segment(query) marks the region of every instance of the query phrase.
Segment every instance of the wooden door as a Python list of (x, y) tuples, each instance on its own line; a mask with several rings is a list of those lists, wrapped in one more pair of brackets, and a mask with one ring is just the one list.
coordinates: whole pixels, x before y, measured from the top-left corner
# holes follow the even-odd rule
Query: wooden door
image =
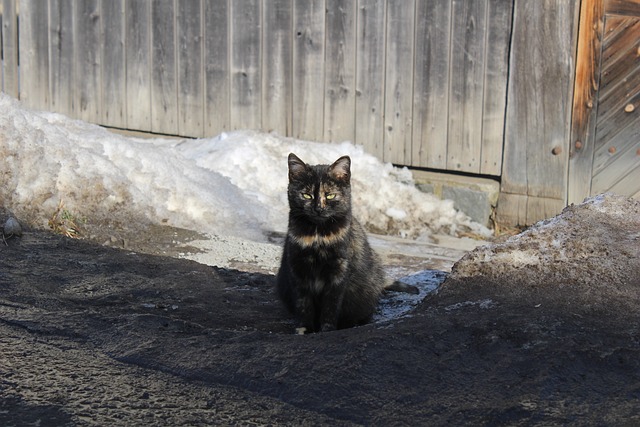
[(640, 0), (583, 0), (581, 10), (571, 142), (568, 198), (570, 203), (580, 202), (584, 197), (610, 191), (640, 199)]

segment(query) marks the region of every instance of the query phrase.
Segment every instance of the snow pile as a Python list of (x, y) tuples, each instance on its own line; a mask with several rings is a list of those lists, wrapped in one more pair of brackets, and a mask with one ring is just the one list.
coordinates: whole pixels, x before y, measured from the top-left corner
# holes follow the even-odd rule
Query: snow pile
[(384, 164), (358, 147), (348, 143), (335, 144), (315, 143), (248, 131), (224, 133), (214, 138), (190, 140), (160, 139), (146, 140), (115, 135), (100, 127), (52, 113), (31, 111), (4, 94), (0, 94), (0, 180), (0, 204), (37, 226), (44, 227), (61, 202), (68, 211), (89, 221), (122, 224), (132, 221), (145, 221), (185, 228), (215, 235), (230, 235), (262, 241), (266, 232), (285, 230), (288, 210), (286, 195), (288, 152), (294, 152), (309, 164), (329, 163), (346, 154), (352, 157), (352, 191), (356, 216), (372, 231), (414, 237), (427, 237), (433, 233), (455, 233), (468, 230), (487, 236), (489, 231), (453, 208), (453, 202), (440, 200), (415, 188), (409, 171)]
[(470, 252), (454, 265), (451, 277), (456, 279), (481, 275), (492, 278), (508, 277), (516, 281), (516, 277), (523, 277), (523, 283), (537, 283), (554, 284), (566, 282), (595, 283), (599, 286), (603, 284), (620, 282), (619, 276), (638, 267), (640, 256), (640, 202), (620, 195), (606, 193), (586, 199), (583, 203), (566, 207), (560, 215), (539, 222), (520, 234), (511, 237), (504, 242), (485, 245)]

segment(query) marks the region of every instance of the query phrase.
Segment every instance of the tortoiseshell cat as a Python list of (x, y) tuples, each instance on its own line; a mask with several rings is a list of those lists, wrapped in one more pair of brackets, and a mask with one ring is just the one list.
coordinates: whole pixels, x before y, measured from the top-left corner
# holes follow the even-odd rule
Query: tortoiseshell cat
[[(293, 153), (288, 156), (289, 175), (288, 196), (290, 208), (288, 228), (280, 269), (277, 278), (277, 289), (280, 297), (288, 309), (299, 318), (298, 333), (328, 331), (360, 325), (368, 322), (376, 309), (380, 295), (385, 288), (385, 276), (378, 258), (369, 245), (364, 229), (352, 215), (351, 203), (350, 170), (351, 162), (349, 156), (343, 156), (330, 165), (307, 165)], [(394, 284), (396, 290), (416, 293), (418, 289), (406, 285)]]

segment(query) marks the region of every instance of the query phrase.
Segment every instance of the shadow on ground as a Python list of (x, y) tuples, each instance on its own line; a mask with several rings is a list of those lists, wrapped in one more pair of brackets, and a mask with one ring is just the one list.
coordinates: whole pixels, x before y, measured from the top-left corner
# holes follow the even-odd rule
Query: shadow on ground
[[(293, 324), (273, 294), (273, 276), (213, 268), (190, 261), (117, 250), (41, 232), (31, 232), (0, 247), (0, 420), (4, 425), (37, 424), (43, 425), (220, 424), (308, 424), (355, 425), (477, 424), (504, 425), (587, 422), (601, 424), (640, 421), (640, 352), (637, 311), (618, 310), (623, 302), (616, 293), (594, 306), (566, 307), (572, 292), (584, 291), (568, 286), (556, 291), (479, 279), (450, 280), (404, 318), (331, 333), (302, 336), (291, 335)], [(621, 284), (637, 294), (638, 282)]]

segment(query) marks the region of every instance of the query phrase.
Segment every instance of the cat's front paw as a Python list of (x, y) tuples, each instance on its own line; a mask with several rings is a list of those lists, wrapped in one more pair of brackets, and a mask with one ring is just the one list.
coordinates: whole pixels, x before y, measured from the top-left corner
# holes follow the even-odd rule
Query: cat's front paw
[(304, 335), (306, 333), (307, 329), (306, 327), (299, 327), (295, 329), (295, 333), (298, 335)]

